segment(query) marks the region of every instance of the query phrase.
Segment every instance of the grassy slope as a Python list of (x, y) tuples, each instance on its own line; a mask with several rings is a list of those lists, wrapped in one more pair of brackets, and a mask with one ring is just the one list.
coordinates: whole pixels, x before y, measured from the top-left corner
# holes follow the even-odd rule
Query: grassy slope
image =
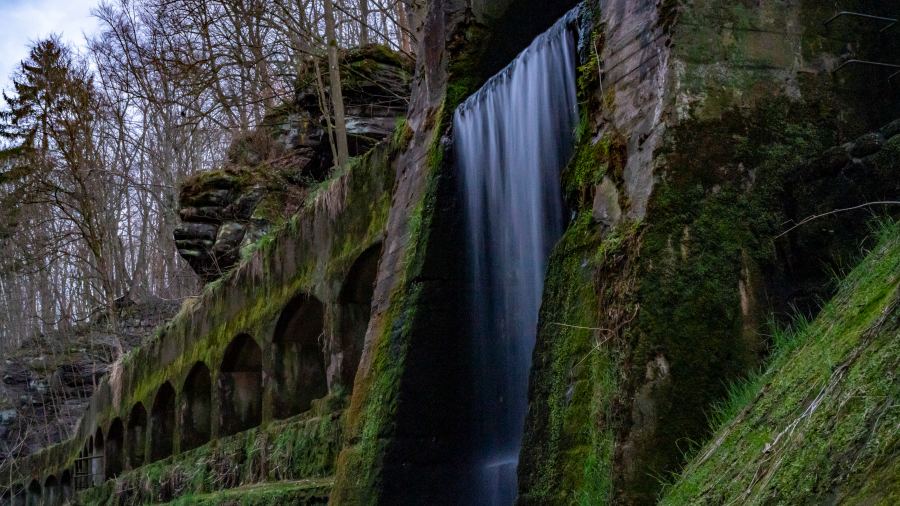
[(299, 505), (322, 505), (327, 504), (329, 491), (333, 483), (331, 479), (316, 479), (312, 480), (291, 481), (256, 484), (208, 494), (196, 495), (189, 495), (178, 499), (168, 504), (172, 506), (277, 506), (288, 504)]
[(838, 295), (826, 306), (816, 320), (800, 328), (792, 339), (781, 344), (767, 369), (733, 390), (730, 405), (721, 406), (720, 414), (733, 414), (694, 458), (674, 484), (663, 493), (662, 504), (900, 504), (900, 380), (896, 377), (900, 370), (900, 222), (883, 226), (880, 242), (867, 258), (843, 280)]

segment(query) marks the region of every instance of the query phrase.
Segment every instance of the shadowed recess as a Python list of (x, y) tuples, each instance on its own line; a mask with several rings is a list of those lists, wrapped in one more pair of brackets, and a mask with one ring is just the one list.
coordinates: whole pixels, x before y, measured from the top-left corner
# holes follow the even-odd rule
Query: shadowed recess
[(151, 427), (150, 456), (151, 462), (170, 456), (173, 451), (175, 420), (175, 391), (170, 383), (166, 381), (158, 390), (152, 407), (150, 423)]
[(105, 478), (105, 466), (104, 435), (102, 428), (98, 427), (94, 437), (92, 449), (90, 454), (91, 458), (90, 463), (90, 482), (95, 486), (102, 484)]
[(42, 503), (42, 489), (40, 484), (37, 480), (33, 480), (29, 485), (27, 491), (27, 506), (40, 506)]
[(127, 444), (126, 446), (129, 464), (133, 469), (142, 466), (145, 460), (147, 413), (142, 403), (138, 403), (134, 405), (128, 418), (127, 437)]
[(240, 334), (232, 340), (225, 352), (218, 380), (218, 388), (220, 405), (219, 436), (230, 435), (260, 425), (262, 410), (262, 356), (260, 347), (253, 338), (246, 334)]
[(108, 479), (118, 476), (124, 468), (124, 424), (120, 418), (115, 418), (108, 429), (105, 451), (105, 478)]
[(60, 481), (61, 495), (63, 501), (68, 501), (72, 499), (73, 495), (73, 485), (72, 472), (67, 469), (61, 475)]
[(374, 287), (382, 245), (378, 243), (369, 248), (359, 256), (351, 268), (344, 282), (339, 298), (339, 326), (338, 331), (341, 339), (342, 365), (342, 384), (352, 387), (363, 349), (365, 337), (370, 316)]
[(211, 401), (212, 389), (210, 369), (202, 362), (196, 362), (184, 383), (182, 398), (181, 433), (180, 451), (186, 451), (198, 447), (210, 440), (211, 434)]
[(322, 347), (324, 314), (323, 305), (314, 297), (304, 294), (300, 294), (290, 301), (283, 311), (276, 327), (274, 342), (274, 365), (273, 378), (275, 382), (274, 410), (276, 418), (284, 418), (309, 410), (312, 400), (320, 398), (327, 394), (327, 384), (324, 353)]
[(44, 506), (55, 506), (62, 503), (62, 496), (59, 482), (55, 475), (49, 475), (44, 482)]

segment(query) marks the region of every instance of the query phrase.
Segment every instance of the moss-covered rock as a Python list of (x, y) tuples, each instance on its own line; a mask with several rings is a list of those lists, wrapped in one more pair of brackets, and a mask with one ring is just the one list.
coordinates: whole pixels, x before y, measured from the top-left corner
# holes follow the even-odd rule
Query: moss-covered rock
[[(176, 245), (181, 255), (206, 283), (217, 279), (239, 262), (244, 248), (258, 241), (298, 211), (309, 194), (325, 180), (339, 175), (346, 167), (333, 171), (331, 142), (328, 137), (328, 121), (320, 106), (325, 99), (314, 78), (308, 76), (299, 80), (294, 98), (270, 111), (255, 129), (235, 138), (227, 151), (227, 163), (221, 168), (196, 175), (182, 184), (179, 199), (179, 216), (182, 222), (175, 232)], [(361, 157), (379, 142), (390, 141), (399, 120), (407, 111), (412, 63), (404, 56), (378, 44), (341, 52), (342, 86), (346, 111), (346, 123), (351, 157)], [(319, 61), (320, 72), (327, 72), (327, 65)]]

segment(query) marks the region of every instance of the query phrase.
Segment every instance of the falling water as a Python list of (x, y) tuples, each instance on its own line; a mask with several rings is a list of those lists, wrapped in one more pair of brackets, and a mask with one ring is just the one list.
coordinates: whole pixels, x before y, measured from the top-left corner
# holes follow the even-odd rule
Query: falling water
[(538, 38), (508, 66), (458, 108), (454, 117), (455, 148), (466, 212), (466, 242), (473, 292), (472, 309), (477, 425), (473, 440), (476, 450), (475, 503), (489, 505), (511, 505), (516, 498), (516, 470), (527, 408), (528, 381), (547, 260), (551, 249), (562, 233), (563, 220), (559, 171), (571, 156), (577, 113), (575, 77), (576, 47), (571, 26), (577, 14), (574, 10)]

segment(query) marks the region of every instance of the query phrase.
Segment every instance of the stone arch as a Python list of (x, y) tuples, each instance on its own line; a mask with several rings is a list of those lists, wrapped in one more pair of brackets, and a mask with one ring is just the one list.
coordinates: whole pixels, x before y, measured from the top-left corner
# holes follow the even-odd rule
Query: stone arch
[(105, 474), (105, 463), (104, 465), (105, 456), (104, 435), (101, 427), (98, 427), (93, 440), (93, 448), (90, 457), (90, 470), (91, 482), (95, 487), (103, 483)]
[(225, 351), (217, 383), (220, 407), (220, 417), (219, 424), (221, 435), (230, 435), (260, 425), (262, 417), (262, 355), (260, 347), (253, 338), (246, 334), (240, 334), (233, 339)]
[(197, 362), (192, 368), (187, 377), (182, 388), (181, 432), (180, 450), (185, 451), (199, 447), (209, 441), (211, 436), (211, 405), (212, 386), (210, 369), (202, 362)]
[(341, 355), (341, 380), (343, 384), (352, 387), (364, 346), (364, 342), (370, 316), (379, 260), (381, 255), (381, 243), (377, 243), (360, 254), (346, 276), (338, 299), (339, 311), (337, 332), (340, 337)]
[(151, 432), (150, 443), (150, 463), (172, 455), (174, 445), (176, 393), (170, 382), (165, 382), (158, 389), (150, 412), (150, 428)]
[(128, 417), (127, 434), (127, 442), (126, 446), (128, 461), (131, 468), (135, 469), (142, 466), (145, 461), (146, 449), (147, 413), (142, 403), (138, 402), (133, 407)]
[(55, 475), (51, 475), (46, 478), (43, 486), (44, 494), (44, 499), (43, 504), (46, 506), (55, 506), (61, 504), (63, 499), (59, 481), (58, 480)]
[(91, 467), (93, 448), (93, 436), (90, 436), (83, 446), (76, 460), (74, 468), (74, 484), (77, 490), (85, 489), (90, 487), (92, 482), (91, 475)]
[(114, 478), (120, 474), (124, 468), (124, 444), (125, 430), (124, 425), (121, 419), (117, 417), (111, 423), (107, 431), (104, 456), (105, 454), (105, 478), (108, 479)]
[(42, 488), (40, 482), (34, 478), (30, 483), (27, 489), (26, 502), (27, 506), (40, 506), (43, 500), (42, 493)]
[(273, 341), (274, 349), (273, 353), (274, 407), (275, 418), (285, 418), (308, 410), (312, 400), (320, 398), (327, 394), (327, 383), (325, 359), (322, 345), (324, 328), (324, 308), (321, 302), (314, 297), (304, 294), (296, 295), (285, 307), (277, 323)]
[(10, 493), (11, 503), (14, 506), (25, 506), (27, 499), (27, 493), (24, 487), (20, 484), (16, 484), (12, 486)]
[(61, 474), (60, 482), (61, 496), (64, 503), (72, 500), (74, 495), (73, 484), (73, 474), (71, 470), (67, 469)]

